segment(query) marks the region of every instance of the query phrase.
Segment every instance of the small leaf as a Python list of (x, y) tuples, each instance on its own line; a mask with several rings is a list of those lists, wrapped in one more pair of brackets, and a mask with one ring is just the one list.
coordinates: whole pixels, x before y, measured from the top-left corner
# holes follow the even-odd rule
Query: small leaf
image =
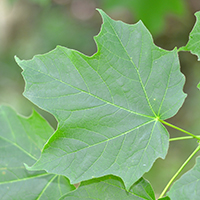
[(54, 115), (59, 123), (57, 130), (44, 147), (41, 158), (31, 169), (36, 170), (44, 169), (48, 172), (67, 176), (73, 184), (78, 182), (111, 174), (121, 177), (127, 189), (150, 169), (158, 157), (164, 158), (167, 152), (169, 135), (166, 129), (158, 120), (173, 117), (182, 105), (186, 96), (182, 90), (185, 80), (180, 71), (177, 50), (169, 51), (164, 50), (154, 45), (151, 35), (141, 22), (134, 25), (128, 25), (122, 22), (110, 19), (104, 12), (100, 10), (104, 22), (100, 34), (95, 39), (99, 51), (91, 57), (86, 56), (76, 51), (59, 46), (48, 54), (35, 56), (32, 60), (26, 61), (16, 60), (23, 70), (23, 74), (26, 84), (24, 95), (38, 106)]
[(185, 200), (183, 199), (199, 200), (200, 194), (200, 183), (199, 185), (200, 177), (200, 157), (197, 157), (195, 167), (190, 170), (183, 175), (182, 176), (181, 178), (174, 183), (168, 193), (167, 193), (171, 200)]
[(31, 165), (37, 160), (41, 153), (41, 149), (53, 132), (53, 130), (47, 122), (38, 114), (34, 111), (32, 115), (28, 118), (24, 118), (17, 115), (11, 108), (4, 106), (0, 106), (0, 123), (1, 127), (0, 136), (0, 200), (15, 199), (25, 200), (46, 199), (49, 197), (49, 199), (57, 199), (68, 192), (75, 188), (69, 184), (69, 180), (65, 177), (51, 174), (48, 174), (44, 171), (40, 171), (32, 172), (26, 170), (23, 163), (25, 162), (30, 165)]
[(198, 60), (200, 60), (200, 11), (195, 13), (196, 18), (196, 22), (193, 28), (193, 29), (189, 35), (189, 40), (186, 46), (180, 48), (180, 50), (185, 51), (189, 51), (193, 54), (197, 55), (198, 56)]
[(155, 197), (154, 192), (149, 182), (142, 178), (135, 183), (130, 189), (131, 190), (127, 192), (121, 179), (116, 177), (111, 176), (107, 176), (102, 178), (96, 179), (94, 179), (81, 183), (81, 185), (77, 190), (62, 197), (60, 200), (70, 200), (87, 199), (94, 200), (99, 199), (120, 200), (124, 199), (129, 200), (155, 200)]

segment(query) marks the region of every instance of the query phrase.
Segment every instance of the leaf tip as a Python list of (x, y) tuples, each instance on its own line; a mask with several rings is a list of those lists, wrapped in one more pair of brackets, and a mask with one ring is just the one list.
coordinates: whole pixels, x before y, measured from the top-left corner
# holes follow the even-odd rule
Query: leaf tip
[(96, 8), (96, 9), (100, 14), (103, 20), (104, 22), (106, 18), (110, 18), (102, 9)]
[(25, 162), (24, 164), (25, 168), (30, 171), (31, 170), (31, 166), (30, 168)]
[(14, 58), (17, 63), (21, 61), (15, 54)]
[(129, 192), (131, 188), (131, 185), (132, 187), (133, 183), (127, 183), (123, 180), (125, 188), (126, 191)]
[(100, 14), (103, 13), (105, 12), (101, 9), (100, 8), (96, 8), (96, 9)]
[(198, 21), (198, 17), (200, 16), (200, 11), (198, 11), (194, 13), (195, 16)]
[(197, 86), (197, 87), (200, 91), (200, 81)]
[(20, 64), (24, 61), (22, 60), (18, 57), (15, 55), (14, 58), (17, 64), (23, 69), (22, 65)]
[(36, 162), (34, 165), (30, 166), (28, 166), (25, 162), (24, 164), (25, 168), (29, 171), (37, 171), (42, 169), (37, 169), (35, 166)]

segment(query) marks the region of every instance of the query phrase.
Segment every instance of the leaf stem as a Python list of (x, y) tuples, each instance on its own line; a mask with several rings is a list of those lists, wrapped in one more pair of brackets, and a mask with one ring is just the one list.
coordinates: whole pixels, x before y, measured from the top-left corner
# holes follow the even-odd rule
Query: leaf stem
[(186, 46), (182, 46), (184, 47), (180, 47), (178, 50), (177, 48), (177, 52), (184, 51), (189, 51)]
[[(194, 137), (192, 136), (184, 136), (186, 137), (181, 137), (171, 138), (169, 139), (170, 143), (172, 141), (184, 140), (189, 139), (194, 139)], [(200, 139), (200, 135), (196, 136)], [(195, 139), (196, 139), (196, 138), (195, 137)]]
[(198, 139), (196, 140), (200, 140), (199, 136), (197, 136), (189, 132), (178, 127), (167, 122), (160, 119), (159, 120), (160, 122), (168, 126), (180, 131), (189, 135), (192, 136), (192, 137)]
[(186, 165), (192, 158), (200, 149), (200, 145), (198, 145), (198, 146), (193, 152), (187, 159), (179, 169), (176, 173), (171, 179), (166, 186), (162, 192), (159, 198), (162, 198), (172, 183), (180, 173)]

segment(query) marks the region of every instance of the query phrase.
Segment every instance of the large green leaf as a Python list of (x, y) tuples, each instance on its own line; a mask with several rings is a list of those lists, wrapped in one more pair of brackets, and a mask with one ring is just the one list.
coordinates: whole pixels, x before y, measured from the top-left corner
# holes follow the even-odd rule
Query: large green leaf
[(23, 163), (25, 162), (30, 165), (31, 165), (37, 160), (41, 153), (41, 150), (43, 146), (53, 132), (52, 128), (49, 125), (45, 120), (34, 111), (30, 118), (24, 118), (17, 115), (10, 107), (0, 106), (0, 123), (1, 127), (0, 134), (0, 200), (6, 200), (10, 199), (15, 200), (21, 199), (19, 200), (52, 199), (58, 199), (63, 195), (75, 188), (69, 184), (69, 180), (65, 177), (56, 175), (48, 174), (44, 171), (40, 171), (32, 172), (26, 170)]
[(73, 184), (96, 177), (112, 174), (121, 177), (127, 189), (150, 169), (154, 161), (159, 157), (164, 158), (168, 149), (168, 133), (164, 126), (160, 123), (158, 119), (166, 119), (173, 116), (183, 104), (186, 95), (182, 91), (185, 78), (181, 73), (176, 49), (172, 51), (167, 51), (155, 46), (150, 34), (141, 22), (134, 25), (128, 25), (122, 22), (110, 19), (104, 12), (100, 11), (104, 21), (100, 34), (95, 39), (99, 51), (91, 57), (86, 56), (76, 51), (59, 46), (48, 54), (35, 56), (32, 60), (22, 61), (16, 58), (16, 60), (23, 70), (23, 75), (26, 83), (25, 96), (37, 105), (53, 114), (58, 121), (58, 129), (45, 146), (40, 159), (31, 169), (44, 169), (51, 173), (66, 175)]
[(103, 0), (102, 5), (106, 10), (110, 10), (114, 9), (118, 7), (124, 7), (128, 9), (134, 17), (135, 20), (142, 20), (147, 27), (150, 31), (151, 33), (156, 34), (160, 33), (164, 29), (166, 22), (166, 16), (173, 13), (177, 15), (182, 16), (185, 12), (185, 4), (184, 0), (166, 0), (164, 1), (156, 0), (108, 0)]
[(155, 200), (155, 197), (154, 192), (150, 184), (146, 180), (142, 178), (140, 179), (131, 187), (129, 192), (127, 192), (122, 181), (119, 178), (111, 176), (107, 176), (99, 179), (94, 179), (81, 183), (81, 186), (75, 191), (71, 193), (69, 193), (62, 197), (60, 200), (80, 200), (78, 199), (84, 200), (88, 199), (93, 200), (101, 199), (102, 200), (106, 199), (113, 200)]
[(197, 157), (196, 164), (193, 168), (186, 173), (178, 180), (172, 186), (169, 192), (167, 193), (171, 200), (185, 200), (189, 199), (194, 200), (199, 200), (200, 196), (200, 157)]
[(196, 55), (198, 56), (198, 60), (200, 60), (200, 11), (195, 13), (196, 18), (196, 22), (189, 36), (189, 40), (186, 46), (180, 48), (180, 50), (186, 51), (190, 51), (191, 53)]

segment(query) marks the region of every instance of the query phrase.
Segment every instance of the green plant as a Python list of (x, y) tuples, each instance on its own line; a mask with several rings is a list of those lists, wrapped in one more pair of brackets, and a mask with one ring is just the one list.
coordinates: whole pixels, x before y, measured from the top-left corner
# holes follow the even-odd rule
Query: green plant
[[(57, 130), (54, 132), (48, 123), (34, 111), (31, 117), (25, 118), (18, 115), (8, 107), (0, 106), (0, 123), (2, 128), (0, 134), (1, 151), (0, 156), (0, 193), (1, 199), (130, 199), (155, 199), (155, 195), (149, 182), (142, 177), (144, 173), (148, 171), (158, 157), (165, 158), (168, 149), (169, 141), (195, 138), (199, 143), (200, 137), (166, 122), (165, 120), (175, 115), (183, 103), (186, 96), (182, 91), (185, 79), (180, 70), (178, 51), (190, 51), (199, 56), (199, 24), (198, 20), (190, 36), (188, 44), (184, 47), (169, 52), (154, 45), (151, 35), (141, 21), (134, 25), (128, 25), (122, 22), (110, 19), (103, 11), (99, 10), (103, 20), (102, 30), (95, 38), (98, 50), (93, 56), (89, 57), (77, 51), (58, 46), (55, 50), (43, 55), (38, 55), (26, 62), (16, 57), (17, 62), (23, 70), (23, 76), (26, 83), (24, 95), (36, 105), (54, 115), (58, 122)], [(195, 166), (172, 185), (166, 197), (162, 198), (169, 187), (180, 172), (200, 148), (199, 144), (196, 149), (177, 172), (163, 191), (158, 199), (199, 199), (200, 189), (198, 184), (200, 165), (199, 157)], [(189, 135), (190, 136), (170, 139), (164, 124)], [(195, 15), (200, 19), (200, 12)], [(76, 184), (77, 190), (72, 184)]]
[(166, 1), (152, 0), (141, 0), (139, 1), (135, 0), (129, 1), (131, 0), (102, 0), (102, 4), (103, 8), (110, 10), (113, 10), (119, 8), (117, 7), (122, 7), (128, 9), (133, 15), (135, 20), (142, 20), (145, 25), (150, 31), (152, 35), (158, 34), (163, 31), (165, 27), (166, 23), (165, 24), (166, 16), (170, 14), (168, 13), (174, 14), (183, 18), (184, 14), (186, 14), (186, 6), (184, 1), (180, 0), (170, 0)]

